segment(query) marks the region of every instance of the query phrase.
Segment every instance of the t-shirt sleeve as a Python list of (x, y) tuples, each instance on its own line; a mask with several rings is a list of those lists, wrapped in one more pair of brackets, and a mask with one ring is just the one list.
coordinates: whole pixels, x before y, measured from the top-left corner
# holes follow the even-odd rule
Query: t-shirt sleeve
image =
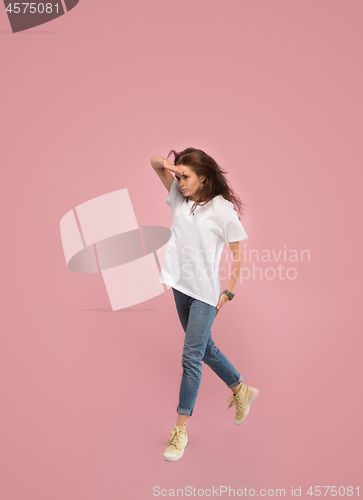
[(165, 201), (165, 203), (169, 205), (171, 207), (172, 211), (174, 211), (176, 204), (180, 201), (183, 196), (183, 195), (178, 186), (176, 178), (174, 178), (174, 179), (171, 186), (170, 191)]
[(239, 219), (237, 212), (233, 208), (231, 217), (229, 218), (227, 222), (224, 226), (222, 232), (222, 236), (225, 242), (227, 243), (239, 241), (246, 239), (248, 236)]

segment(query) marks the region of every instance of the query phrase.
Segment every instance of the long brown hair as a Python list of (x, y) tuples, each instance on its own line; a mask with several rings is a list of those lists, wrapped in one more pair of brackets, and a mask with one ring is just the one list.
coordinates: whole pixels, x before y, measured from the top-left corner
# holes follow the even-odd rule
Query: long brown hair
[[(192, 208), (191, 214), (202, 201), (206, 203), (215, 197), (219, 195), (232, 203), (237, 212), (243, 215), (241, 207), (246, 204), (241, 202), (240, 197), (231, 189), (225, 175), (228, 171), (223, 171), (214, 159), (201, 150), (190, 147), (178, 153), (173, 150), (169, 151), (167, 158), (173, 153), (175, 158), (174, 165), (184, 165), (190, 167), (197, 176), (205, 176), (206, 178), (202, 183), (198, 196), (200, 201), (196, 201)], [(184, 201), (188, 202), (189, 197), (185, 195)]]

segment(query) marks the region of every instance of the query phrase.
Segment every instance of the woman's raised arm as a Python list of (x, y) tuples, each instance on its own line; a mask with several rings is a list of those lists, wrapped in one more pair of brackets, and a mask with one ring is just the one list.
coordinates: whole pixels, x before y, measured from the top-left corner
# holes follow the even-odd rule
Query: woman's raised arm
[(172, 184), (174, 180), (174, 177), (171, 172), (177, 173), (183, 176), (183, 171), (167, 160), (159, 156), (154, 156), (149, 160), (152, 166), (162, 182), (169, 192)]

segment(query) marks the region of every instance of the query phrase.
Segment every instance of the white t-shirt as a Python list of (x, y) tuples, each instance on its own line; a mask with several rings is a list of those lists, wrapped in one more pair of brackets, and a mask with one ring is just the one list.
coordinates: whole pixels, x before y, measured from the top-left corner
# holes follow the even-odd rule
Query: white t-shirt
[(190, 200), (186, 202), (183, 195), (175, 178), (165, 202), (171, 207), (173, 214), (171, 229), (171, 236), (167, 244), (165, 258), (159, 281), (168, 285), (187, 295), (212, 305), (216, 306), (222, 293), (218, 271), (222, 252), (225, 243), (240, 241), (248, 237), (231, 202), (219, 195), (203, 206), (197, 206), (193, 214), (189, 215), (194, 202)]

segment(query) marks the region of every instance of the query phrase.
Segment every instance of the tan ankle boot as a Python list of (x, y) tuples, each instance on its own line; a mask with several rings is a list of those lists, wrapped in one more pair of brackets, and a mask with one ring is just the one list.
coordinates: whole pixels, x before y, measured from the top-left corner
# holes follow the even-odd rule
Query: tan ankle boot
[(236, 414), (234, 419), (234, 423), (239, 426), (247, 416), (249, 412), (251, 403), (255, 401), (259, 393), (257, 389), (247, 386), (243, 383), (237, 394), (227, 400), (230, 404), (227, 409), (231, 408), (235, 403), (236, 407)]
[(183, 456), (185, 447), (188, 441), (188, 437), (186, 431), (186, 424), (183, 424), (183, 426), (179, 426), (175, 425), (174, 426), (170, 434), (170, 438), (164, 454), (164, 459), (168, 461), (174, 461), (178, 460)]

